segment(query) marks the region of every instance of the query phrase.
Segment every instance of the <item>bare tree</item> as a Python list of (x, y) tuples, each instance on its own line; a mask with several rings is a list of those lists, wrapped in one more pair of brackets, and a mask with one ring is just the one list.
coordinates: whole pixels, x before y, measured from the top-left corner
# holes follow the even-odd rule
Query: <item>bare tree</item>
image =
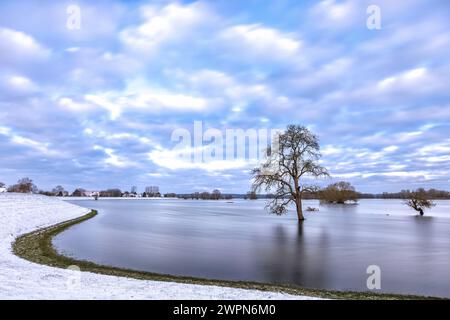
[(289, 125), (285, 131), (277, 136), (279, 146), (272, 151), (269, 147), (267, 160), (258, 168), (252, 169), (253, 183), (253, 191), (256, 192), (264, 188), (266, 192), (274, 191), (273, 199), (269, 201), (266, 207), (273, 213), (280, 215), (287, 212), (286, 206), (292, 202), (295, 203), (298, 220), (300, 221), (304, 220), (302, 205), (302, 197), (303, 193), (309, 193), (318, 191), (317, 186), (312, 185), (308, 185), (304, 178), (309, 177), (317, 178), (323, 176), (329, 176), (328, 171), (317, 163), (321, 156), (317, 135), (312, 134), (305, 126)]
[(252, 191), (249, 191), (244, 197), (244, 199), (255, 200), (257, 200), (257, 196), (256, 192)]
[(56, 196), (64, 196), (65, 191), (63, 187), (60, 185), (56, 186), (52, 191), (53, 195)]
[(435, 203), (430, 199), (429, 198), (426, 192), (422, 189), (418, 189), (417, 191), (411, 192), (407, 192), (405, 195), (405, 204), (418, 212), (422, 217), (424, 214), (424, 210), (435, 206)]
[(221, 194), (220, 190), (216, 189), (214, 189), (211, 195), (211, 199), (215, 200), (219, 200), (221, 198)]
[(36, 186), (31, 179), (27, 178), (23, 178), (19, 180), (18, 180), (17, 184), (16, 184), (12, 186), (8, 189), (9, 192), (28, 193), (35, 193), (38, 191)]
[(211, 199), (211, 195), (210, 193), (205, 191), (205, 192), (200, 193), (199, 197), (201, 197), (199, 198), (203, 200), (207, 200)]
[(120, 197), (122, 196), (122, 192), (121, 190), (116, 188), (117, 189), (108, 189), (100, 192), (99, 196), (102, 197)]

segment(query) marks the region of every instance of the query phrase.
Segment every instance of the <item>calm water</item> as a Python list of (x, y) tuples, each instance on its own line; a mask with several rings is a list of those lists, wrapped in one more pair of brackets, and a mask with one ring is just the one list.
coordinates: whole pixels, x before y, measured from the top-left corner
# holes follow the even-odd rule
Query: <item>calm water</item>
[(319, 207), (320, 212), (306, 213), (306, 221), (299, 225), (293, 211), (284, 216), (269, 215), (264, 209), (264, 201), (233, 200), (233, 204), (225, 201), (165, 200), (101, 200), (97, 201), (73, 201), (77, 204), (98, 210), (99, 215), (69, 229), (54, 239), (55, 247), (64, 254), (104, 264), (166, 274), (193, 276), (206, 278), (295, 284), (306, 287), (345, 290), (366, 290), (366, 268), (370, 265), (378, 265), (381, 269), (381, 284), (383, 292), (412, 293), (445, 296), (450, 297), (450, 201), (438, 201), (438, 205), (424, 217), (417, 217), (398, 200), (361, 200), (358, 205), (340, 206), (321, 206), (315, 201), (306, 201), (304, 205)]

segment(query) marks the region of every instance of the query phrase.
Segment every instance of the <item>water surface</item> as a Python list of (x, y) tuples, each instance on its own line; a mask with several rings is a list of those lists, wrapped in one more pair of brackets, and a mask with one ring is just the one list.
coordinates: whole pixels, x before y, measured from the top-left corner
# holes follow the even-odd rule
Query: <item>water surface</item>
[(344, 290), (366, 290), (366, 269), (370, 264), (381, 267), (382, 291), (386, 292), (434, 295), (450, 297), (450, 201), (442, 201), (424, 217), (418, 217), (399, 200), (361, 200), (358, 205), (340, 206), (319, 206), (318, 201), (305, 201), (304, 206), (318, 207), (320, 212), (306, 213), (307, 220), (301, 224), (297, 223), (293, 210), (284, 216), (269, 215), (264, 209), (264, 200), (234, 200), (230, 203), (226, 201), (181, 200), (121, 200), (72, 201), (76, 204), (98, 210), (99, 214), (94, 218), (72, 227), (55, 238), (53, 243), (59, 251), (74, 257), (113, 266), (159, 273), (216, 279), (253, 281), (290, 284), (314, 288)]

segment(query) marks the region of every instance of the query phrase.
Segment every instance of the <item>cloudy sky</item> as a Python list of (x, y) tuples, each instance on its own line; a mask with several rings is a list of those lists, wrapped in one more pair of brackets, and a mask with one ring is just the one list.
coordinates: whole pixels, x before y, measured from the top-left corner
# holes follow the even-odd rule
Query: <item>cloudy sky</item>
[[(394, 1), (382, 0), (360, 1), (232, 1), (228, 0), (171, 2), (167, 1), (72, 1), (0, 1), (0, 181), (10, 184), (27, 175), (41, 188), (49, 189), (60, 183), (69, 190), (79, 186), (92, 190), (110, 187), (128, 189), (133, 186), (159, 185), (163, 192), (203, 191), (218, 187), (224, 192), (246, 192), (250, 185), (248, 169), (254, 165), (247, 158), (196, 163), (175, 159), (171, 134), (177, 129), (193, 130), (194, 121), (202, 121), (204, 128), (231, 129), (265, 129), (282, 128), (291, 123), (305, 125), (319, 135), (323, 156), (323, 164), (329, 168), (334, 180), (343, 179), (350, 181), (361, 191), (377, 192), (419, 187), (450, 189), (450, 3), (446, 1)], [(381, 29), (368, 30), (366, 8), (373, 3), (381, 9)], [(71, 5), (77, 5), (80, 10), (79, 30), (75, 22)]]

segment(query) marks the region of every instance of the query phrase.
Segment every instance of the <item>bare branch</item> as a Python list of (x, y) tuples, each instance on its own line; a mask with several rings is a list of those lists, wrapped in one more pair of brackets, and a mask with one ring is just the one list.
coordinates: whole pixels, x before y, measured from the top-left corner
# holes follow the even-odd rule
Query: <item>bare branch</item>
[(310, 176), (315, 178), (329, 175), (326, 169), (318, 164), (321, 155), (317, 136), (310, 132), (306, 127), (294, 125), (289, 125), (286, 130), (277, 137), (278, 141), (278, 150), (273, 150), (269, 149), (270, 153), (265, 162), (258, 168), (252, 169), (253, 183), (252, 189), (256, 192), (262, 190), (272, 194), (274, 198), (267, 205), (271, 212), (278, 214), (286, 213), (288, 205), (293, 201), (296, 205), (297, 213), (300, 220), (303, 220), (301, 204), (302, 192), (312, 192), (318, 188), (311, 186), (301, 185), (300, 178), (305, 175)]

